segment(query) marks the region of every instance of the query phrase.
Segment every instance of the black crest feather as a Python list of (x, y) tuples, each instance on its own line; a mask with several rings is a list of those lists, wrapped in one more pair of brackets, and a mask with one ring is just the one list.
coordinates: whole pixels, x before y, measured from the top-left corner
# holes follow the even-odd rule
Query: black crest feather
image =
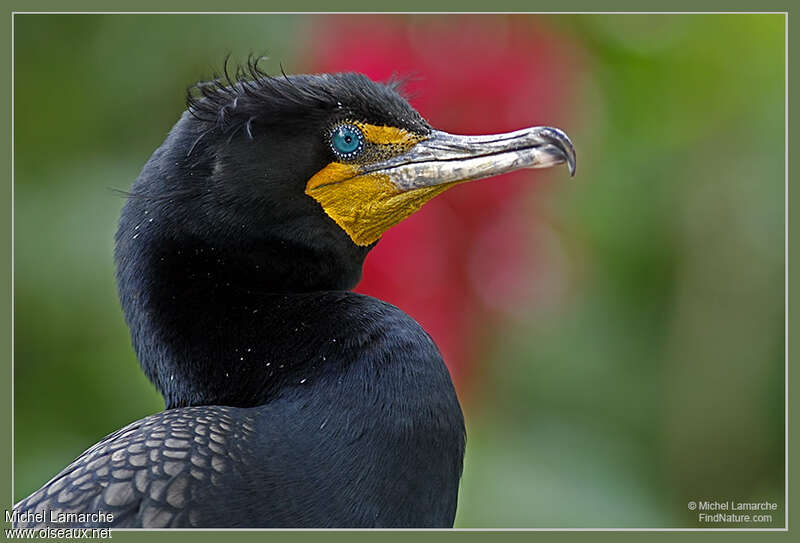
[(255, 128), (281, 122), (302, 122), (313, 116), (328, 117), (340, 110), (342, 115), (357, 118), (374, 124), (396, 126), (424, 134), (430, 130), (430, 125), (405, 101), (402, 88), (405, 80), (394, 76), (387, 83), (377, 83), (360, 73), (314, 74), (286, 75), (281, 66), (281, 76), (272, 76), (262, 70), (258, 64), (261, 57), (251, 55), (245, 64), (231, 68), (229, 57), (225, 60), (222, 72), (214, 75), (211, 80), (196, 83), (187, 90), (187, 109), (193, 117), (206, 124), (209, 131), (218, 130), (229, 138), (241, 133), (252, 139), (255, 133)]

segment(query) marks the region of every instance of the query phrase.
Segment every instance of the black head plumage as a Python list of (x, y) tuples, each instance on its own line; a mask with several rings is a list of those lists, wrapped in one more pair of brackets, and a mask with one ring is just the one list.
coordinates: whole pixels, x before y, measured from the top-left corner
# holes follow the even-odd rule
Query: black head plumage
[(340, 118), (356, 118), (375, 125), (388, 125), (406, 129), (416, 133), (427, 134), (432, 128), (406, 101), (403, 91), (404, 80), (395, 77), (385, 83), (377, 83), (359, 73), (309, 74), (272, 76), (258, 68), (258, 57), (250, 57), (246, 65), (239, 66), (231, 73), (226, 62), (222, 74), (217, 74), (209, 81), (198, 82), (187, 90), (187, 107), (190, 114), (206, 125), (207, 129), (230, 138), (242, 133), (252, 140), (259, 130), (283, 123), (306, 123), (318, 121), (334, 121)]

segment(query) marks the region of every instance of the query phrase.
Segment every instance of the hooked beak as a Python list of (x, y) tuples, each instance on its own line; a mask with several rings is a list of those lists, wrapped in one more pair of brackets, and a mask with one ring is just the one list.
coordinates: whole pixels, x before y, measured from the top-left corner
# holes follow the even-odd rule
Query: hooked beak
[(365, 168), (364, 174), (371, 173), (387, 175), (390, 181), (401, 191), (409, 191), (429, 187), (490, 177), (524, 168), (548, 168), (565, 162), (572, 177), (576, 171), (576, 157), (574, 147), (566, 134), (557, 128), (547, 127), (533, 127), (503, 134), (471, 136), (456, 135), (434, 130), (429, 137), (416, 145), (407, 153)]
[[(336, 162), (330, 164), (315, 174), (307, 183), (305, 193), (317, 200), (324, 210), (350, 237), (356, 245), (365, 246), (372, 244), (389, 228), (415, 212), (427, 201), (458, 183), (494, 176), (524, 168), (545, 168), (566, 163), (572, 176), (575, 172), (576, 158), (572, 143), (561, 130), (549, 127), (533, 127), (504, 134), (481, 136), (460, 136), (434, 130), (425, 137), (413, 142), (406, 151), (387, 159), (367, 164), (347, 164)], [(407, 146), (406, 134), (400, 132), (398, 143)], [(379, 131), (385, 131), (387, 127), (371, 127)]]

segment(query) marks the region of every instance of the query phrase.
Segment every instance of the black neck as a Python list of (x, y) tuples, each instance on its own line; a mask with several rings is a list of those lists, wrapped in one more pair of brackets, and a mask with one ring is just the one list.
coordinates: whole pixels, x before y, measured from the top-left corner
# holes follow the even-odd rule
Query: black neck
[(237, 244), (213, 244), (188, 237), (164, 236), (170, 229), (150, 227), (149, 218), (165, 221), (165, 217), (147, 217), (145, 227), (139, 217), (146, 217), (143, 205), (131, 199), (124, 210), (117, 238), (118, 287), (135, 349), (145, 373), (163, 395), (168, 408), (191, 405), (220, 404), (235, 406), (257, 406), (292, 386), (304, 384), (320, 372), (336, 371), (330, 364), (353, 357), (338, 356), (354, 342), (361, 342), (378, 332), (379, 319), (368, 320), (344, 334), (340, 329), (364, 312), (363, 303), (352, 300), (365, 298), (346, 291), (358, 281), (366, 249), (359, 249), (361, 257), (342, 259), (341, 254), (296, 246), (287, 241), (266, 238)]

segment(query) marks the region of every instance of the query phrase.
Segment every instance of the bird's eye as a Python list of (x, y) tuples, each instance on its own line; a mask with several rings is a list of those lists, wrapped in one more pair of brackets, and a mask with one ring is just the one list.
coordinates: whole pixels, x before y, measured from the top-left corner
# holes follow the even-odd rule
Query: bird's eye
[(334, 128), (332, 132), (330, 141), (332, 149), (340, 158), (347, 159), (351, 159), (358, 155), (363, 148), (364, 138), (363, 134), (359, 128), (351, 124), (343, 124)]

